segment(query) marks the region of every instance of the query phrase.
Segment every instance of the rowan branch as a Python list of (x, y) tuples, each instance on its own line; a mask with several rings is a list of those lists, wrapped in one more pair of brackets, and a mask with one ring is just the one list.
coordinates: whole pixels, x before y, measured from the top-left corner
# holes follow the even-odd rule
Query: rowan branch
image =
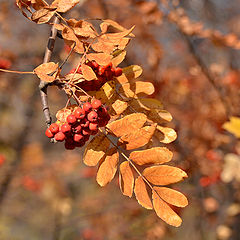
[[(43, 114), (44, 112), (45, 121), (48, 126), (51, 124), (51, 119), (50, 112), (48, 104), (48, 100), (47, 91), (48, 83), (45, 82), (41, 80), (39, 85), (40, 95), (42, 104)], [(46, 63), (50, 61), (53, 50), (54, 49), (55, 41), (57, 33), (57, 29), (53, 25), (51, 29), (50, 35), (49, 37), (47, 46), (45, 52), (43, 63)], [(53, 22), (55, 24), (59, 23), (59, 19), (56, 15)]]

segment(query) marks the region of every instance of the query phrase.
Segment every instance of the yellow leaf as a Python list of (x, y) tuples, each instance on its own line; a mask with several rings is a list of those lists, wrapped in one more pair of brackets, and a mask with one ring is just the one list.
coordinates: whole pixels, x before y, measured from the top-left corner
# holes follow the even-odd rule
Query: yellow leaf
[(156, 109), (151, 109), (148, 114), (148, 119), (153, 121), (159, 123), (166, 121), (170, 122), (172, 120), (172, 116), (171, 115), (168, 111), (164, 110)]
[(123, 118), (120, 119), (108, 124), (107, 127), (107, 128), (111, 130), (111, 131), (115, 136), (120, 137), (131, 132), (133, 132), (139, 129), (143, 126), (147, 119), (146, 115), (141, 113), (135, 113), (128, 115)]
[(87, 54), (87, 56), (86, 56), (89, 61), (93, 61), (93, 60), (97, 62), (100, 65), (104, 65), (102, 66), (109, 64), (111, 62), (112, 56), (108, 54), (104, 53), (89, 53), (91, 54)]
[(107, 82), (96, 92), (94, 94), (97, 99), (102, 100), (100, 101), (104, 104), (106, 103), (115, 96), (116, 92), (116, 85), (114, 81), (109, 81)]
[(90, 80), (97, 79), (96, 75), (92, 68), (89, 66), (85, 64), (82, 64), (81, 67), (82, 72), (83, 76), (86, 80)]
[(143, 93), (149, 95), (153, 94), (154, 92), (154, 87), (152, 83), (148, 82), (137, 81), (133, 83), (128, 83), (122, 84), (120, 88), (119, 89), (119, 93), (124, 95), (129, 98), (137, 98), (137, 94)]
[(177, 135), (174, 129), (166, 127), (163, 127), (159, 125), (157, 127), (157, 130), (161, 132), (159, 135), (157, 131), (156, 130), (156, 135), (158, 138), (160, 142), (165, 143), (166, 143), (166, 144), (174, 141), (175, 139), (176, 141)]
[(166, 148), (164, 147), (155, 147), (150, 149), (139, 151), (134, 151), (130, 154), (129, 158), (137, 164), (139, 165), (150, 164), (160, 164), (165, 163), (171, 161), (173, 154), (173, 153)]
[(115, 114), (119, 115), (123, 113), (128, 107), (128, 103), (120, 100), (118, 99), (111, 105), (113, 106), (111, 106), (115, 113), (114, 112), (114, 116)]
[(140, 175), (136, 180), (135, 183), (134, 192), (137, 200), (139, 204), (143, 206), (143, 207), (147, 209), (151, 209), (153, 208), (151, 199), (147, 191), (146, 185), (144, 181)]
[(174, 183), (181, 181), (188, 176), (187, 175), (183, 170), (182, 170), (176, 167), (169, 166), (165, 165), (162, 165), (158, 166), (154, 166), (146, 168), (143, 172), (143, 174), (147, 179), (150, 182), (155, 185), (166, 185)]
[(127, 134), (123, 136), (119, 139), (119, 144), (124, 144), (123, 147), (127, 150), (129, 150), (136, 149), (145, 145), (150, 141), (155, 131), (156, 127), (156, 125), (152, 125), (150, 126), (146, 126), (133, 132)]
[(240, 138), (240, 118), (236, 117), (230, 117), (230, 121), (223, 124), (223, 128), (233, 134), (238, 138)]
[(125, 195), (129, 197), (132, 197), (133, 190), (134, 184), (134, 178), (132, 170), (128, 161), (125, 161), (120, 164), (119, 181), (121, 192), (122, 190), (123, 195)]
[(188, 201), (186, 197), (181, 193), (175, 190), (165, 187), (153, 187), (153, 188), (162, 199), (168, 203), (175, 206), (180, 207), (186, 207), (188, 205)]
[(182, 221), (180, 217), (173, 211), (169, 205), (162, 200), (154, 190), (152, 192), (153, 206), (155, 211), (159, 218), (160, 218), (167, 223), (173, 226), (178, 227), (181, 225)]
[(114, 67), (118, 66), (125, 58), (126, 54), (126, 51), (122, 50), (118, 50), (120, 51), (116, 51), (113, 55), (112, 63)]
[(96, 166), (100, 160), (104, 157), (105, 153), (109, 147), (110, 143), (107, 137), (103, 134), (99, 134), (90, 141), (85, 150), (83, 160), (86, 165), (91, 166)]
[[(36, 68), (35, 67), (34, 71), (41, 80), (47, 82), (53, 82), (55, 79), (58, 72), (58, 64), (57, 64), (53, 62), (47, 62), (49, 63), (44, 63), (40, 65)], [(53, 74), (53, 76), (49, 76), (48, 74)]]
[(131, 65), (122, 69), (123, 71), (123, 72), (129, 80), (139, 77), (142, 73), (142, 68), (140, 66), (136, 65)]
[(104, 159), (101, 163), (98, 170), (96, 179), (98, 183), (100, 186), (104, 186), (111, 181), (114, 177), (117, 170), (117, 166), (119, 159), (119, 154), (116, 149), (117, 148), (110, 148), (106, 153), (106, 155)]

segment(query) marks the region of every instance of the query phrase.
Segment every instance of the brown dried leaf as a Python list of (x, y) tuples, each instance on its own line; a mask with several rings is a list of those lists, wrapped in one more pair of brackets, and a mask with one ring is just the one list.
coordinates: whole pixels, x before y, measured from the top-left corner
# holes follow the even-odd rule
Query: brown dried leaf
[(125, 37), (129, 35), (130, 35), (130, 34), (133, 30), (135, 27), (134, 25), (133, 27), (127, 30), (121, 31), (123, 32), (115, 33), (111, 33), (105, 34), (108, 39), (113, 40), (120, 40), (120, 39)]
[[(175, 139), (176, 141), (177, 135), (174, 129), (166, 127), (163, 127), (159, 125), (157, 127), (156, 135), (159, 139), (160, 142), (165, 143), (166, 143), (166, 144), (174, 141)], [(158, 131), (159, 131), (163, 134), (164, 136), (164, 137), (160, 134), (158, 134)]]
[(143, 174), (147, 179), (150, 182), (155, 185), (166, 185), (174, 183), (181, 181), (188, 176), (187, 175), (187, 174), (182, 170), (176, 167), (169, 166), (165, 165), (160, 165), (162, 166), (154, 166), (146, 168), (143, 172)]
[(134, 192), (137, 200), (140, 205), (147, 209), (153, 209), (152, 202), (147, 191), (146, 185), (144, 181), (140, 175), (135, 181), (135, 183)]
[(55, 0), (50, 6), (50, 7), (57, 8), (57, 11), (63, 13), (67, 12), (68, 11), (74, 7), (74, 6), (80, 2), (80, 0)]
[(100, 65), (106, 65), (111, 62), (112, 56), (108, 54), (104, 53), (89, 53), (91, 54), (87, 54), (87, 56), (86, 56), (89, 61), (93, 61), (93, 60), (97, 62)]
[(102, 162), (101, 163), (98, 170), (96, 178), (97, 181), (100, 186), (104, 186), (111, 181), (114, 177), (117, 170), (117, 166), (119, 159), (119, 153), (118, 153), (116, 148), (111, 148), (106, 152), (106, 156)]
[(153, 94), (154, 92), (154, 85), (152, 83), (148, 82), (136, 81), (137, 82), (129, 83), (122, 84), (119, 90), (119, 93), (124, 95), (129, 98), (137, 98), (137, 94), (143, 93), (149, 95)]
[(179, 207), (186, 207), (188, 205), (188, 201), (186, 197), (181, 193), (175, 190), (165, 187), (153, 187), (154, 189), (163, 200), (172, 205)]
[(126, 51), (122, 50), (117, 50), (119, 51), (114, 52), (112, 61), (111, 61), (114, 67), (118, 66), (125, 58), (126, 54)]
[(108, 124), (107, 126), (115, 136), (120, 137), (127, 134), (131, 132), (134, 132), (141, 128), (143, 126), (147, 119), (146, 115), (142, 113), (134, 113), (129, 115), (128, 115), (121, 119)]
[(182, 221), (180, 217), (173, 211), (169, 205), (162, 200), (154, 190), (152, 192), (153, 206), (155, 211), (159, 218), (160, 218), (167, 223), (173, 226), (178, 227), (181, 225)]
[(89, 80), (93, 80), (98, 78), (97, 77), (95, 73), (91, 67), (85, 64), (82, 64), (81, 67), (82, 73), (84, 78), (89, 81)]
[(150, 149), (139, 151), (134, 151), (130, 154), (129, 158), (137, 164), (139, 165), (150, 164), (162, 164), (171, 161), (173, 154), (173, 153), (166, 148), (164, 147), (155, 147)]
[(131, 132), (123, 136), (119, 139), (119, 144), (124, 144), (123, 148), (124, 147), (127, 151), (128, 150), (136, 149), (145, 145), (150, 141), (155, 131), (156, 127), (156, 125), (154, 124), (150, 126), (146, 126), (133, 132)]
[(118, 49), (122, 50), (126, 48), (126, 47), (130, 41), (132, 39), (128, 38), (124, 38), (120, 39), (120, 41), (118, 43)]
[(123, 195), (125, 195), (129, 197), (133, 197), (132, 196), (134, 185), (134, 178), (132, 170), (128, 161), (127, 161), (120, 163), (119, 181), (121, 192), (122, 190)]
[(37, 23), (37, 24), (41, 24), (49, 22), (50, 19), (54, 16), (55, 12), (55, 10), (41, 9), (37, 11), (32, 14), (31, 19), (33, 21)]
[(106, 136), (104, 134), (100, 133), (100, 134), (93, 138), (87, 146), (85, 150), (83, 159), (84, 163), (88, 166), (96, 166), (98, 163), (103, 157), (108, 148), (109, 148), (110, 142)]
[[(35, 67), (34, 71), (39, 78), (43, 81), (48, 82), (53, 82), (55, 80), (56, 76), (57, 73), (58, 73), (57, 69), (58, 71), (58, 64), (57, 64), (53, 62), (47, 62), (49, 63), (44, 63), (40, 65), (36, 68)], [(53, 74), (53, 76), (49, 76), (48, 74), (52, 74), (55, 70), (57, 72)]]

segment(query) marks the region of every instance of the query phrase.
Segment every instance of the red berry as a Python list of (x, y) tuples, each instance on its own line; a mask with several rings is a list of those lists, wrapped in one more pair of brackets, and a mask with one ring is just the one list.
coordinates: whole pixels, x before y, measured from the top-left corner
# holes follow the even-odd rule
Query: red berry
[(91, 130), (89, 128), (85, 128), (82, 130), (82, 134), (85, 135), (91, 135)]
[(77, 121), (76, 117), (72, 114), (70, 114), (67, 118), (67, 122), (72, 125), (73, 124), (77, 122)]
[(50, 130), (48, 127), (45, 132), (45, 135), (49, 138), (53, 138), (54, 136), (54, 135)]
[(101, 107), (102, 104), (100, 100), (96, 99), (95, 98), (92, 102), (92, 107), (93, 109), (97, 109)]
[(59, 125), (55, 123), (51, 124), (49, 128), (52, 133), (55, 134), (59, 132)]
[(83, 141), (84, 137), (82, 134), (74, 134), (73, 139), (75, 142), (79, 142)]
[(81, 127), (88, 127), (90, 122), (85, 118), (81, 121), (81, 125), (80, 123)]
[(85, 110), (79, 107), (74, 111), (75, 118), (76, 117), (78, 119), (83, 119), (85, 116)]
[(90, 136), (91, 135), (85, 135), (84, 137), (84, 141), (87, 142), (89, 140)]
[(83, 140), (79, 142), (75, 142), (74, 145), (77, 147), (81, 147), (85, 145), (85, 141)]
[(91, 111), (87, 116), (87, 119), (91, 122), (96, 122), (98, 119), (98, 115), (95, 111)]
[(55, 140), (60, 142), (64, 141), (65, 137), (66, 137), (64, 133), (62, 132), (57, 132), (59, 133), (55, 134), (54, 138)]
[(61, 127), (61, 132), (62, 132), (66, 134), (66, 133), (70, 133), (71, 131), (71, 127), (68, 123), (64, 123)]
[(99, 66), (99, 64), (97, 62), (93, 61), (92, 62), (92, 66), (97, 69)]
[(83, 109), (86, 111), (84, 112), (88, 112), (91, 111), (92, 107), (91, 103), (87, 102), (85, 104), (84, 102)]
[(98, 130), (98, 124), (96, 123), (90, 123), (89, 125), (89, 129), (92, 131), (94, 131)]
[(107, 68), (111, 69), (112, 67), (112, 62), (111, 62), (105, 66), (106, 70)]
[(81, 133), (82, 128), (80, 124), (74, 128), (73, 131), (73, 132), (78, 134)]
[(98, 115), (100, 118), (104, 118), (108, 113), (107, 109), (104, 107), (102, 107), (97, 110)]
[(99, 66), (98, 71), (98, 73), (100, 76), (104, 74), (105, 70), (106, 70), (105, 67), (101, 66)]
[(96, 135), (98, 133), (98, 129), (96, 130), (91, 132), (91, 135)]
[(117, 77), (121, 76), (122, 74), (122, 69), (120, 67), (116, 67), (118, 68), (115, 68), (114, 72), (114, 76)]
[(65, 148), (68, 150), (73, 150), (75, 147), (74, 143), (69, 142), (65, 142)]
[(111, 80), (113, 76), (113, 74), (111, 70), (112, 69), (109, 69), (105, 71), (104, 75), (106, 76), (107, 80)]
[(75, 73), (76, 69), (77, 68), (74, 68), (68, 73), (71, 74)]

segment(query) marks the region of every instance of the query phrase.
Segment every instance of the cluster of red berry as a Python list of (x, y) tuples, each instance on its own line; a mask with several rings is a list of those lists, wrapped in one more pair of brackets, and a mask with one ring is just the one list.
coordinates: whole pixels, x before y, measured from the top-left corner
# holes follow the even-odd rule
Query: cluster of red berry
[[(92, 81), (85, 81), (77, 84), (79, 87), (86, 91), (96, 91), (108, 81), (112, 80), (114, 78), (112, 77), (117, 77), (122, 75), (122, 69), (119, 67), (115, 68), (113, 67), (111, 61), (108, 65), (104, 66), (101, 66), (97, 63), (94, 61), (88, 61), (86, 64), (92, 68), (95, 73), (97, 77), (97, 79)], [(69, 72), (72, 73), (76, 72), (77, 73), (82, 74), (81, 66), (78, 67), (77, 72), (75, 67), (74, 69), (73, 69)]]
[(98, 128), (106, 126), (110, 119), (110, 115), (108, 113), (106, 108), (102, 106), (101, 100), (95, 99), (91, 102), (85, 102), (81, 107), (77, 107), (72, 113), (67, 116), (65, 123), (61, 124), (55, 123), (51, 124), (49, 128), (45, 132), (46, 136), (50, 138), (54, 138), (56, 141), (61, 142), (65, 140), (65, 148), (71, 150), (77, 147), (82, 147), (89, 139), (90, 135), (96, 135), (98, 132)]

